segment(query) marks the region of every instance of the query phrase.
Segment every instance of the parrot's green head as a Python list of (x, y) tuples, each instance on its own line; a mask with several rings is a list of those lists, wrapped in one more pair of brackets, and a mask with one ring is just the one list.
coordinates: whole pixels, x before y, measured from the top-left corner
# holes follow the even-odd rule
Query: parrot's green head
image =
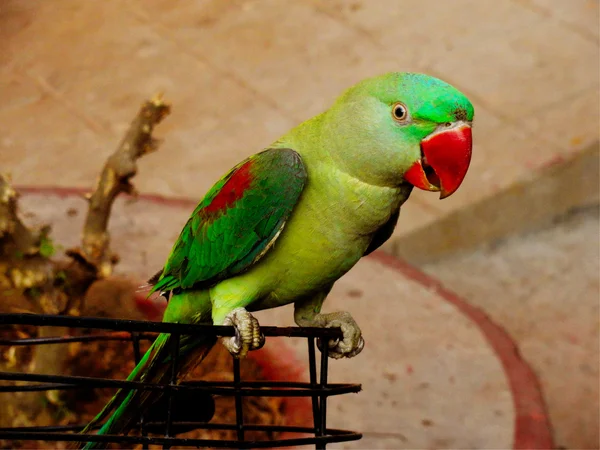
[(457, 190), (464, 178), (470, 162), (472, 145), (471, 129), (474, 112), (473, 106), (466, 96), (452, 86), (434, 77), (415, 73), (392, 73), (365, 80), (346, 91), (324, 116), (324, 131), (327, 136), (328, 150), (332, 158), (343, 170), (368, 183), (385, 186), (396, 186), (407, 182), (421, 189), (441, 192), (441, 198), (445, 198)]

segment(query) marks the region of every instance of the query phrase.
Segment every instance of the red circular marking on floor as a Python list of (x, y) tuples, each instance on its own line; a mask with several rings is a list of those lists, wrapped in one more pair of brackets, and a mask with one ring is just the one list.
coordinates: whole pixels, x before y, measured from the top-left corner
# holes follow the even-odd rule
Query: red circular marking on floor
[[(513, 441), (513, 449), (549, 449), (554, 448), (551, 425), (538, 377), (521, 355), (517, 345), (503, 328), (494, 322), (481, 310), (473, 306), (453, 292), (444, 287), (442, 283), (404, 261), (380, 251), (376, 251), (368, 257), (397, 271), (407, 278), (433, 291), (442, 298), (453, 305), (478, 327), (500, 360), (509, 382), (515, 410), (515, 429)], [(61, 197), (85, 195), (90, 189), (67, 187), (39, 186), (16, 186), (17, 192), (32, 194), (52, 194)], [(151, 194), (140, 194), (137, 198), (165, 205), (194, 208), (198, 202), (187, 198), (168, 197)], [(291, 359), (286, 365), (290, 366), (281, 375), (289, 376), (294, 381), (299, 381), (300, 371), (296, 371), (293, 367), (300, 368), (302, 363)], [(303, 413), (297, 419), (302, 421), (309, 418), (312, 412), (309, 406), (309, 399), (305, 403), (296, 405)], [(257, 360), (265, 370), (270, 370), (267, 365), (269, 351)]]
[(433, 291), (446, 301), (450, 303), (477, 325), (494, 351), (498, 356), (508, 379), (515, 410), (515, 429), (513, 441), (513, 449), (549, 449), (554, 448), (551, 425), (548, 415), (540, 384), (536, 374), (522, 357), (517, 345), (503, 328), (491, 320), (482, 310), (473, 306), (453, 292), (444, 287), (442, 283), (406, 262), (379, 251), (374, 253), (370, 257), (380, 263), (398, 271), (404, 276), (420, 284)]

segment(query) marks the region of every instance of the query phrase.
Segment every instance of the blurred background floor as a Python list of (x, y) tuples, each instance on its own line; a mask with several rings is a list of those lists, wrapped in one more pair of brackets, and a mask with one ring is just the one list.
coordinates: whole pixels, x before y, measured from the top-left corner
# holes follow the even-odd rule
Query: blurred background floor
[(595, 207), (575, 212), (557, 223), (537, 232), (515, 236), (491, 246), (425, 265), (425, 271), (465, 298), (488, 313), (497, 323), (501, 323), (518, 343), (523, 356), (540, 376), (555, 433), (556, 443), (567, 448), (594, 448), (599, 444), (598, 425), (600, 421), (599, 382), (599, 284), (600, 260), (599, 209)]
[[(159, 129), (166, 141), (162, 151), (143, 159), (137, 185), (141, 191), (198, 198), (229, 168), (241, 159), (268, 145), (293, 125), (322, 111), (347, 87), (362, 79), (388, 71), (418, 71), (433, 74), (457, 86), (473, 100), (476, 108), (473, 162), (461, 191), (441, 203), (435, 195), (417, 191), (404, 209), (398, 235), (407, 233), (495, 193), (517, 181), (532, 177), (542, 167), (569, 157), (598, 139), (598, 2), (594, 0), (555, 0), (351, 1), (205, 0), (174, 3), (168, 0), (109, 0), (104, 2), (5, 0), (0, 5), (0, 80), (3, 100), (0, 105), (0, 150), (2, 171), (11, 171), (17, 184), (51, 184), (88, 186), (107, 153), (113, 149), (141, 101), (161, 90), (174, 105), (173, 114)], [(49, 167), (61, 167), (67, 159), (72, 169), (57, 174)]]
[[(428, 72), (455, 85), (473, 100), (476, 110), (473, 163), (461, 190), (441, 203), (434, 194), (416, 191), (403, 209), (398, 230), (386, 250), (419, 263), (489, 313), (513, 334), (535, 366), (546, 390), (559, 444), (571, 448), (598, 447), (598, 374), (597, 321), (598, 283), (598, 222), (589, 218), (506, 241), (496, 250), (478, 250), (467, 243), (483, 244), (544, 223), (571, 208), (598, 204), (599, 72), (599, 3), (595, 0), (429, 0), (409, 1), (387, 0), (351, 1), (205, 0), (176, 2), (166, 0), (82, 1), (3, 0), (0, 4), (0, 171), (12, 173), (15, 185), (90, 186), (105, 158), (114, 149), (141, 102), (161, 90), (173, 105), (173, 113), (156, 131), (165, 139), (160, 151), (141, 159), (135, 183), (140, 192), (199, 199), (218, 177), (244, 157), (263, 148), (295, 124), (325, 109), (342, 90), (363, 78), (391, 70)], [(436, 260), (441, 248), (460, 251), (464, 245), (473, 252)], [(559, 401), (569, 383), (575, 383), (572, 404)], [(495, 230), (476, 239), (474, 225), (479, 229)], [(578, 367), (573, 374), (564, 370), (561, 361)]]

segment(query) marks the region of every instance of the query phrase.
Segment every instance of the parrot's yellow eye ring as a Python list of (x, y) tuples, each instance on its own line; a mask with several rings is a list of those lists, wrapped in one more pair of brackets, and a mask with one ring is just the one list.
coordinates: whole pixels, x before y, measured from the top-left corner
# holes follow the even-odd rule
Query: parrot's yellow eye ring
[(408, 110), (406, 106), (402, 103), (401, 102), (397, 102), (392, 105), (392, 115), (394, 119), (398, 122), (404, 122), (407, 120), (408, 116)]

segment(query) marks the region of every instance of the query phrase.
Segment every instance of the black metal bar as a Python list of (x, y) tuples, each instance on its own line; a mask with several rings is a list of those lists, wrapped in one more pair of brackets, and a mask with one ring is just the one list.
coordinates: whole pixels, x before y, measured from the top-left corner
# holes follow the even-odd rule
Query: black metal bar
[(233, 440), (218, 440), (158, 437), (129, 436), (111, 435), (85, 434), (34, 432), (9, 432), (0, 434), (3, 439), (58, 441), (78, 441), (137, 444), (144, 443), (160, 445), (202, 447), (251, 449), (258, 448), (291, 447), (303, 445), (309, 445), (322, 442), (327, 443), (352, 441), (361, 439), (362, 435), (354, 432), (342, 430), (327, 430), (329, 434), (321, 437), (297, 438), (288, 439), (240, 442)]
[[(0, 386), (0, 393), (23, 392), (40, 392), (45, 391), (75, 389), (80, 389), (84, 387), (80, 386), (68, 384), (52, 383), (44, 383), (42, 384), (29, 385), (25, 386), (24, 385), (14, 386)], [(2, 379), (1, 376), (2, 373), (0, 371), (0, 379)], [(22, 380), (13, 380), (16, 381), (24, 381)]]
[[(204, 324), (179, 324), (173, 323), (115, 319), (107, 319), (92, 317), (83, 317), (22, 313), (16, 314), (0, 314), (0, 325), (28, 325), (99, 329), (122, 331), (130, 331), (189, 334), (193, 335), (200, 334), (210, 336), (235, 336), (234, 326), (220, 326)], [(331, 339), (342, 338), (342, 332), (337, 328), (299, 327), (281, 327), (265, 326), (260, 329), (266, 337), (276, 336), (289, 337), (315, 337)]]
[[(131, 332), (131, 338), (133, 347), (134, 357), (135, 362), (137, 367), (141, 359), (140, 338), (140, 333), (136, 332)], [(139, 397), (137, 403), (137, 408), (140, 412), (139, 425), (140, 433), (143, 437), (147, 435), (144, 425), (144, 410), (139, 406)], [(148, 450), (148, 444), (144, 443), (143, 446), (143, 450)]]
[[(0, 393), (41, 391), (107, 387), (112, 388), (151, 390), (166, 393), (167, 413), (165, 422), (149, 420), (142, 415), (138, 423), (141, 436), (98, 435), (94, 434), (81, 435), (69, 433), (82, 431), (84, 425), (0, 428), (0, 439), (63, 441), (80, 441), (128, 444), (142, 444), (145, 449), (150, 445), (161, 445), (167, 449), (173, 446), (187, 446), (223, 448), (265, 448), (310, 445), (324, 449), (328, 443), (351, 441), (360, 439), (362, 435), (350, 431), (327, 429), (327, 397), (361, 391), (360, 385), (337, 383), (328, 384), (328, 341), (342, 337), (340, 329), (261, 327), (265, 336), (283, 336), (307, 338), (309, 358), (309, 382), (269, 381), (241, 381), (240, 360), (234, 360), (233, 382), (217, 381), (196, 381), (177, 384), (176, 378), (180, 364), (181, 335), (231, 336), (234, 332), (233, 327), (166, 323), (94, 318), (25, 314), (0, 314), (0, 326), (21, 324), (26, 325), (113, 330), (120, 333), (104, 332), (82, 336), (55, 336), (47, 338), (0, 339), (0, 346), (61, 344), (75, 342), (120, 341), (132, 341), (135, 362), (139, 363), (142, 357), (139, 341), (154, 339), (159, 332), (171, 333), (171, 366), (170, 383), (159, 384), (92, 377), (0, 372), (0, 380), (21, 381), (29, 384), (17, 386), (0, 386)], [(249, 396), (276, 397), (311, 397), (313, 413), (313, 428), (305, 427), (244, 424), (243, 398)], [(213, 395), (234, 396), (236, 408), (236, 424), (228, 424), (197, 422), (186, 422), (174, 420), (177, 406), (173, 393), (178, 392), (204, 391)], [(227, 430), (236, 431), (237, 440), (183, 439), (172, 435), (182, 433), (184, 429)], [(313, 437), (251, 441), (245, 440), (246, 431), (309, 433)], [(316, 338), (325, 343), (321, 352), (320, 370), (318, 374), (315, 344)], [(164, 436), (148, 436), (149, 426), (154, 430), (165, 430)]]
[[(155, 390), (163, 391), (167, 388), (163, 385), (158, 385), (150, 383), (131, 381), (125, 381), (108, 379), (95, 377), (68, 376), (37, 374), (32, 374), (16, 372), (0, 372), (0, 380), (17, 381), (32, 381), (49, 382), (75, 384), (76, 388), (87, 387), (95, 388), (104, 387), (110, 387), (121, 388)], [(4, 391), (3, 386), (0, 386), (0, 392)], [(7, 390), (4, 392), (15, 392), (12, 390)]]
[[(258, 396), (273, 397), (302, 397), (326, 395), (326, 397), (351, 393), (361, 392), (361, 386), (356, 384), (330, 384), (324, 389), (320, 388), (317, 384), (315, 388), (304, 388), (305, 383), (300, 383), (296, 389), (279, 389), (255, 387), (242, 387), (237, 390), (234, 386), (226, 387), (220, 387), (213, 385), (188, 386), (187, 384), (179, 384), (173, 388), (179, 391), (203, 391), (222, 396), (234, 396), (239, 392), (241, 396), (254, 397)], [(98, 383), (88, 383), (80, 385), (74, 384), (47, 383), (28, 386), (0, 386), (0, 393), (19, 392), (28, 392), (58, 390), (107, 387), (131, 389), (154, 390), (166, 390), (168, 386), (147, 383), (113, 380), (98, 378)], [(23, 374), (23, 379), (16, 377), (5, 377), (6, 372), (0, 372), (0, 380), (23, 381), (32, 381), (28, 379), (38, 374)], [(53, 374), (45, 377), (54, 378)], [(62, 379), (67, 377), (57, 377)]]
[(140, 341), (140, 333), (136, 332), (131, 332), (130, 334), (133, 348), (134, 356), (134, 358), (136, 365), (140, 363), (141, 358)]
[[(327, 404), (327, 395), (323, 393), (327, 387), (329, 350), (329, 342), (323, 341), (322, 345), (321, 356), (320, 379), (319, 385), (322, 391), (319, 402), (320, 406), (319, 427), (323, 434), (327, 428), (326, 424)], [(326, 449), (326, 444), (324, 441), (316, 445), (316, 449)]]
[[(267, 388), (272, 387), (283, 388), (306, 389), (311, 388), (311, 383), (303, 382), (273, 381), (240, 381), (240, 388)], [(213, 387), (226, 386), (230, 386), (232, 382), (224, 381), (209, 381), (196, 380), (192, 381), (187, 381), (180, 386), (208, 386)], [(354, 386), (354, 384), (346, 383), (329, 383), (328, 387)]]
[[(170, 437), (172, 424), (172, 419), (174, 395), (174, 389), (177, 385), (177, 379), (179, 359), (179, 354), (180, 334), (171, 334), (170, 338), (171, 344), (171, 368), (170, 381), (166, 392), (168, 404), (166, 425), (165, 430), (165, 438)], [(171, 448), (171, 445), (167, 444), (163, 444), (163, 449), (167, 450)]]
[[(0, 340), (0, 346), (14, 346), (39, 345), (73, 343), (78, 343), (105, 341), (131, 341), (131, 336), (115, 336), (114, 332), (112, 333), (87, 335), (85, 336), (62, 336), (56, 337), (34, 338), (13, 339), (5, 340)], [(157, 334), (141, 333), (137, 333), (140, 340), (151, 340), (155, 338)], [(128, 332), (124, 332), (124, 334), (131, 334)]]
[[(309, 377), (311, 389), (316, 389), (317, 385), (316, 365), (315, 344), (315, 338), (308, 338), (309, 370)], [(312, 396), (311, 401), (312, 403), (314, 431), (315, 437), (320, 435), (320, 424), (318, 419), (319, 413), (318, 397), (315, 392)]]
[[(83, 429), (84, 425), (79, 424), (77, 425), (53, 426), (43, 426), (37, 427), (33, 426), (25, 427), (0, 428), (0, 438), (4, 433), (21, 431), (34, 432), (63, 432), (70, 431), (77, 432)], [(291, 426), (281, 425), (270, 425), (244, 424), (244, 429), (250, 431), (277, 432), (310, 433), (314, 433), (314, 428), (310, 427)], [(198, 425), (197, 429), (216, 430), (227, 430), (234, 431), (238, 428), (236, 424), (224, 423), (205, 423), (199, 424), (196, 422), (184, 422), (174, 421), (172, 425)], [(336, 434), (336, 432), (347, 433), (353, 433), (349, 431), (327, 429), (327, 434)], [(164, 426), (167, 422), (147, 422), (148, 425), (159, 426)]]
[[(88, 377), (62, 376), (39, 374), (28, 374), (17, 372), (0, 372), (0, 380), (29, 382), (40, 381), (53, 381), (48, 383), (41, 383), (32, 385), (10, 386), (0, 386), (0, 393), (7, 392), (20, 392), (58, 390), (105, 387), (157, 390), (165, 390), (164, 386), (148, 383), (125, 381)], [(316, 385), (312, 389), (310, 383), (272, 381), (268, 382), (254, 381), (240, 383), (239, 391), (245, 396), (252, 396), (263, 393), (287, 397), (308, 396), (312, 394), (321, 394), (322, 390)], [(234, 395), (237, 389), (228, 382), (191, 381), (177, 385), (177, 391), (208, 391), (223, 395)], [(325, 388), (324, 393), (329, 396), (360, 392), (361, 386), (357, 384), (343, 383), (331, 383)], [(66, 380), (71, 381), (71, 383), (56, 382)]]
[(242, 442), (244, 441), (244, 427), (243, 412), (242, 397), (240, 394), (239, 386), (241, 382), (240, 360), (232, 356), (233, 360), (234, 384), (235, 389), (236, 388), (235, 402), (236, 414), (236, 425), (237, 439)]

